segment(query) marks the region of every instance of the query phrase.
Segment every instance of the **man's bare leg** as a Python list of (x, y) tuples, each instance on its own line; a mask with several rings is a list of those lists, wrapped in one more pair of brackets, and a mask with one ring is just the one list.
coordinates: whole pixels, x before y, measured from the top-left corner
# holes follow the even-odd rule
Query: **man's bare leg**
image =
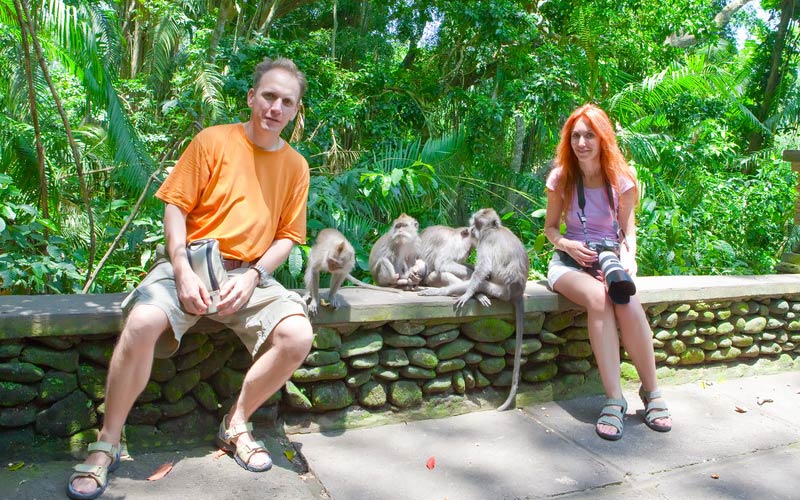
[[(135, 307), (131, 312), (120, 335), (110, 362), (106, 385), (105, 412), (103, 423), (98, 439), (119, 446), (123, 425), (136, 399), (144, 389), (149, 379), (151, 371), (155, 344), (159, 337), (169, 326), (167, 317), (163, 310), (155, 306), (143, 304)], [(80, 493), (90, 493), (97, 489), (97, 482), (90, 478), (83, 477), (73, 480), (73, 488)], [(93, 452), (87, 457), (84, 463), (92, 465), (109, 465), (111, 460), (104, 452)]]
[[(247, 422), (255, 411), (276, 392), (280, 390), (296, 369), (302, 364), (311, 348), (313, 337), (312, 327), (308, 319), (300, 315), (286, 317), (277, 325), (269, 336), (265, 345), (266, 352), (257, 359), (246, 373), (241, 391), (230, 411), (226, 427)], [(248, 464), (256, 468), (265, 465), (269, 460), (267, 453), (259, 452), (251, 457)], [(248, 432), (233, 439), (233, 444), (242, 444), (255, 441)]]

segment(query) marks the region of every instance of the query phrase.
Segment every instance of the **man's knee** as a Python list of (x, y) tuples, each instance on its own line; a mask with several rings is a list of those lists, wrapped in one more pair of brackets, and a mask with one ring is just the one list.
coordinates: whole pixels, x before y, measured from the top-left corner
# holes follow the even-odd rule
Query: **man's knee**
[(286, 318), (279, 323), (274, 329), (271, 335), (272, 346), (283, 351), (285, 355), (302, 362), (310, 351), (313, 340), (313, 329), (307, 317), (299, 315), (294, 315)]
[(150, 347), (154, 346), (159, 337), (169, 327), (169, 322), (167, 317), (163, 310), (156, 306), (144, 304), (137, 306), (129, 313), (119, 339), (119, 346), (125, 349), (129, 349), (141, 347)]

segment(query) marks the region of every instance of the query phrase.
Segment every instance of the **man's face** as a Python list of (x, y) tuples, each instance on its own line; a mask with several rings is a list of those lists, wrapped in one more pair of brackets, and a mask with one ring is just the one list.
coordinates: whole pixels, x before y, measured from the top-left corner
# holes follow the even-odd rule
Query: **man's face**
[(255, 129), (254, 131), (280, 133), (283, 129), (296, 115), (298, 111), (300, 88), (298, 81), (291, 73), (281, 68), (275, 68), (263, 74), (256, 89), (249, 89), (247, 101), (251, 111), (251, 121)]

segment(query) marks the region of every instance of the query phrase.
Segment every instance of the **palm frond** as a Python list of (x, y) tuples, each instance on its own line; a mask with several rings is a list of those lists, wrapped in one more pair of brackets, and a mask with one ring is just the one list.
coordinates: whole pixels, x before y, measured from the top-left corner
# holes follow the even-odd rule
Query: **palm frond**
[(223, 93), (223, 85), (222, 78), (217, 67), (209, 62), (203, 61), (196, 65), (194, 71), (196, 75), (195, 80), (195, 90), (201, 97), (202, 101), (210, 110), (210, 117), (212, 122), (219, 116), (224, 114), (225, 104)]

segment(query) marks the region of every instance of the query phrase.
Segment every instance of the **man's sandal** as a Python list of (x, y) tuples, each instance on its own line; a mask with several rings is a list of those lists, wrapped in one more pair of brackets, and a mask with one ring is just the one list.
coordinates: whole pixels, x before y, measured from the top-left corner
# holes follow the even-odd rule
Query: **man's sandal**
[[(605, 402), (595, 426), (596, 433), (602, 438), (607, 440), (614, 441), (619, 440), (623, 434), (623, 422), (625, 414), (627, 410), (627, 401), (623, 398), (608, 398)], [(602, 424), (614, 427), (618, 432), (612, 433), (601, 432), (597, 426)], [(620, 407), (619, 409), (615, 407)]]
[[(77, 500), (91, 500), (97, 498), (106, 490), (108, 482), (108, 473), (116, 470), (120, 464), (120, 459), (121, 447), (102, 441), (98, 441), (88, 445), (88, 453), (99, 452), (105, 453), (111, 459), (111, 463), (106, 466), (83, 464), (74, 465), (74, 473), (70, 476), (67, 488), (67, 495), (71, 498)], [(97, 483), (97, 487), (94, 491), (87, 493), (82, 493), (75, 490), (72, 483), (76, 478), (92, 478)]]
[[(226, 421), (229, 415), (225, 415), (222, 420), (216, 440), (216, 444), (225, 451), (233, 454), (234, 459), (238, 465), (247, 470), (253, 472), (263, 472), (269, 470), (272, 466), (272, 461), (268, 451), (262, 441), (254, 441), (237, 445), (233, 443), (233, 439), (243, 434), (252, 432), (253, 426), (251, 422), (247, 422), (242, 424), (237, 424), (226, 428)], [(267, 453), (268, 461), (260, 467), (255, 467), (248, 464), (253, 455), (260, 452)]]
[[(647, 426), (652, 429), (659, 432), (667, 432), (671, 430), (671, 425), (663, 425), (656, 423), (656, 420), (670, 417), (670, 413), (659, 389), (652, 391), (647, 391), (641, 386), (639, 391), (639, 395), (645, 407), (644, 421)], [(654, 402), (652, 400), (662, 398), (660, 402)]]

